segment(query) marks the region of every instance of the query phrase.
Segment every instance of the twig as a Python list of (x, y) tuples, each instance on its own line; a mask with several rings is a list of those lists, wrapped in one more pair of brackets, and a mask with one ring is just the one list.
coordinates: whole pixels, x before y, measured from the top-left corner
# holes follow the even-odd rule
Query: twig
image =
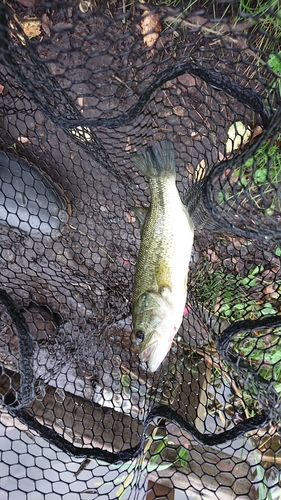
[(133, 89), (130, 87), (122, 80), (117, 76), (114, 74), (113, 73), (113, 77), (119, 82), (123, 84), (126, 88), (132, 92), (133, 92)]

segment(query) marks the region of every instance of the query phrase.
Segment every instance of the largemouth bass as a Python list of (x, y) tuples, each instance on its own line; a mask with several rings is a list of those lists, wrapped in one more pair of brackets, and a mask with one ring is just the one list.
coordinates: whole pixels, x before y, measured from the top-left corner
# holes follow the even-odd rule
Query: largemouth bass
[(149, 180), (151, 199), (150, 209), (138, 208), (133, 209), (141, 227), (141, 243), (135, 273), (132, 302), (132, 309), (133, 329), (135, 340), (139, 345), (139, 353), (141, 361), (147, 361), (149, 372), (155, 372), (169, 351), (173, 340), (182, 322), (187, 292), (187, 278), (194, 234), (193, 225), (186, 209), (182, 203), (175, 182), (176, 178), (174, 152), (173, 144), (168, 139), (155, 144), (152, 148), (148, 148), (145, 152), (134, 155), (131, 160)]

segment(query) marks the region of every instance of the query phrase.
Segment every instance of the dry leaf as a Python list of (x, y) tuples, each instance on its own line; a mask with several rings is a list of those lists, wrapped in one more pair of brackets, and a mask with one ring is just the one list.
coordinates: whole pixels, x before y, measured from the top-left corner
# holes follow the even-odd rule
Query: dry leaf
[(48, 16), (44, 13), (42, 16), (41, 20), (42, 22), (42, 28), (45, 33), (48, 37), (51, 37), (51, 33), (50, 28), (52, 27), (52, 23)]
[(23, 136), (19, 136), (18, 139), (18, 141), (22, 143), (23, 144), (30, 142), (28, 138), (28, 137)]
[(68, 31), (72, 29), (73, 28), (73, 24), (69, 22), (70, 23), (64, 22), (59, 22), (53, 26), (53, 30), (56, 32)]
[(174, 113), (178, 116), (183, 116), (185, 115), (185, 111), (186, 111), (184, 107), (180, 106), (175, 106), (173, 109)]
[(128, 135), (126, 144), (125, 149), (125, 151), (130, 153), (132, 149), (131, 140), (130, 135), (129, 137)]
[(149, 47), (151, 47), (155, 44), (159, 37), (159, 33), (161, 32), (162, 28), (160, 21), (160, 17), (158, 13), (154, 13), (147, 10), (142, 15), (143, 18), (141, 22), (141, 27), (143, 38), (144, 43)]
[(76, 126), (78, 127), (69, 130), (73, 135), (81, 141), (84, 142), (91, 142), (92, 138), (91, 135), (91, 131), (88, 127)]
[(198, 182), (202, 180), (206, 175), (207, 171), (207, 167), (206, 163), (204, 159), (202, 159), (198, 164), (195, 169), (194, 172), (194, 178), (196, 182)]
[(26, 18), (21, 21), (21, 26), (26, 36), (31, 39), (41, 34), (41, 20), (37, 18)]
[(235, 150), (239, 149), (249, 141), (252, 133), (250, 127), (244, 125), (241, 121), (237, 121), (230, 126), (228, 132), (228, 138), (226, 144), (226, 153), (229, 154), (233, 153)]
[(184, 85), (184, 90), (186, 90), (186, 87), (194, 87), (196, 86), (196, 82), (195, 78), (191, 75), (187, 73), (184, 74), (179, 76), (178, 79), (178, 80), (180, 84)]
[(83, 96), (79, 96), (81, 97), (77, 97), (77, 104), (81, 109), (82, 107), (81, 112), (83, 113), (84, 100)]
[(254, 141), (252, 140), (263, 132), (263, 130), (261, 126), (257, 126), (253, 129), (252, 134), (251, 140)]
[(1, 83), (0, 85), (0, 94), (2, 94), (4, 90), (4, 87)]
[(134, 213), (132, 210), (129, 210), (125, 209), (124, 214), (125, 221), (129, 223), (134, 223), (136, 220)]
[(86, 13), (90, 10), (92, 10), (92, 1), (90, 0), (81, 0), (79, 3), (79, 8), (81, 12)]
[(279, 294), (278, 293), (275, 289), (275, 283), (272, 283), (268, 285), (263, 289), (263, 294), (266, 295), (270, 296), (272, 298), (277, 299), (279, 298)]

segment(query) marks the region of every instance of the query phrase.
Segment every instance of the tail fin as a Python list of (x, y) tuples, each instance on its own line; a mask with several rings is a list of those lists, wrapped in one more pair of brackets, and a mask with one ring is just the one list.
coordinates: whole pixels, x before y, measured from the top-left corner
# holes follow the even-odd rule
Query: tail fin
[(175, 169), (174, 148), (172, 142), (168, 140), (164, 140), (156, 143), (153, 146), (148, 148), (145, 152), (136, 154), (131, 158), (132, 162), (136, 165), (147, 178), (156, 177), (168, 177), (173, 176), (174, 178), (176, 174)]

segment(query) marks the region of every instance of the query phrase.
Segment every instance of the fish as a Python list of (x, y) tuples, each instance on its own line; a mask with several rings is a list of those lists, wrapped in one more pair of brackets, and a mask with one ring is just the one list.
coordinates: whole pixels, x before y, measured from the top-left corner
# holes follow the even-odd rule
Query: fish
[(141, 240), (135, 271), (132, 296), (132, 310), (133, 340), (138, 346), (140, 360), (147, 363), (148, 371), (152, 373), (157, 370), (170, 350), (173, 340), (181, 325), (187, 297), (187, 279), (194, 237), (194, 228), (193, 223), (186, 208), (182, 202), (176, 184), (175, 157), (173, 143), (166, 139), (156, 143), (142, 152), (134, 154), (131, 158), (132, 162), (145, 176), (149, 180), (151, 202), (149, 208), (139, 207), (132, 208), (139, 223)]

